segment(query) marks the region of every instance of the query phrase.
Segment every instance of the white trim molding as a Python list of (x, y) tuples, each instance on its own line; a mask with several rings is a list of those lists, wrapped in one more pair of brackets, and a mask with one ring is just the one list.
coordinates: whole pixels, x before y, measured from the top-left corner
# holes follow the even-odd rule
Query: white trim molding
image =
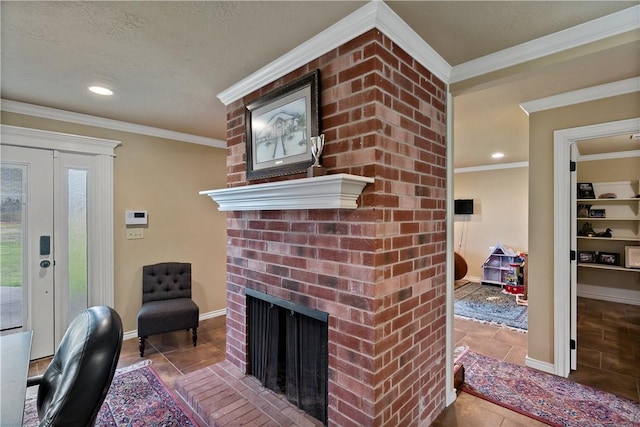
[[(630, 305), (640, 306), (640, 291), (636, 290), (615, 288), (606, 286), (598, 286), (578, 283), (578, 288), (577, 295), (580, 297), (606, 301)], [(638, 274), (633, 272), (630, 274)]]
[(8, 125), (1, 125), (2, 129), (2, 143), (6, 145), (14, 145), (24, 147), (44, 149), (54, 149), (59, 151), (76, 153), (114, 156), (114, 150), (116, 146), (120, 145), (120, 141), (110, 140), (76, 135)]
[(89, 187), (93, 197), (89, 197), (89, 221), (88, 230), (90, 251), (88, 259), (91, 305), (101, 305), (114, 306), (114, 275), (113, 174), (113, 167), (114, 149), (121, 143), (118, 141), (93, 138), (47, 131), (6, 125), (0, 125), (0, 133), (2, 144), (80, 154), (93, 157), (93, 163), (90, 170)]
[(522, 168), (526, 168), (530, 166), (527, 160), (522, 162), (504, 163), (491, 165), (484, 165), (469, 167), (454, 168), (454, 173), (463, 173), (478, 172), (499, 170), (503, 169)]
[(0, 109), (3, 111), (48, 119), (113, 130), (156, 137), (226, 149), (226, 141), (183, 133), (179, 132), (110, 119), (84, 114), (35, 105), (16, 101), (2, 99), (0, 102)]
[(605, 153), (586, 155), (579, 155), (577, 159), (578, 162), (591, 161), (605, 160), (625, 158), (640, 157), (640, 150), (633, 150), (631, 151), (626, 151)]
[(347, 174), (333, 174), (316, 177), (289, 180), (203, 191), (198, 194), (210, 196), (219, 206), (218, 211), (288, 210), (303, 209), (357, 209), (357, 200), (366, 185), (374, 182), (374, 178), (364, 177)]
[[(454, 228), (453, 224), (454, 220), (454, 193), (453, 189), (454, 185), (453, 162), (453, 144), (446, 144), (446, 160), (447, 164), (446, 173), (446, 231), (446, 288), (445, 299), (446, 303), (445, 316), (445, 349), (446, 353), (445, 358), (445, 390), (446, 396), (445, 405), (449, 406), (456, 400), (457, 395), (454, 385), (454, 374), (453, 370), (454, 360), (455, 341), (454, 322), (454, 290), (455, 286), (454, 255)], [(452, 96), (447, 87), (447, 117), (451, 117), (453, 108)], [(447, 141), (451, 140), (453, 129), (452, 120), (447, 120), (446, 130), (447, 132)]]
[(640, 92), (640, 77), (636, 77), (628, 79), (564, 93), (522, 103), (520, 106), (527, 114), (582, 103), (631, 93)]
[(554, 360), (553, 373), (565, 377), (569, 375), (571, 364), (570, 333), (571, 321), (571, 310), (576, 308), (571, 306), (570, 296), (571, 286), (571, 270), (570, 251), (573, 247), (571, 239), (571, 179), (569, 167), (571, 159), (571, 146), (579, 140), (606, 137), (604, 136), (640, 132), (640, 118), (631, 119), (560, 130), (554, 131), (554, 257), (553, 277), (554, 301)]
[(560, 52), (640, 28), (640, 5), (636, 5), (609, 15), (527, 42), (457, 65), (452, 69), (450, 83), (456, 83), (471, 78)]
[(254, 91), (259, 89), (336, 48), (374, 28), (378, 29), (441, 80), (448, 83), (452, 67), (412, 29), (383, 1), (371, 1), (325, 30), (265, 66), (251, 75), (216, 95), (226, 106)]
[(527, 354), (525, 357), (525, 365), (528, 367), (552, 374), (556, 374), (555, 373), (554, 365), (547, 362), (544, 362), (536, 359), (532, 359)]

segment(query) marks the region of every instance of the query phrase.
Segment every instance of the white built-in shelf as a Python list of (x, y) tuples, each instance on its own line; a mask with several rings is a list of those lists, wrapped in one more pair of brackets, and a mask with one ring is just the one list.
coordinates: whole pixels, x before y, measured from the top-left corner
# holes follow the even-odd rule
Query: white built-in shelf
[(204, 191), (200, 191), (200, 195), (206, 195), (212, 198), (219, 206), (218, 210), (224, 211), (290, 210), (311, 209), (357, 209), (357, 200), (366, 185), (375, 182), (373, 178), (359, 176), (347, 174), (331, 174), (323, 176), (289, 180)]
[(611, 266), (602, 264), (590, 263), (579, 263), (578, 266), (579, 267), (594, 269), (607, 270), (620, 271), (624, 271), (640, 273), (640, 269), (627, 268), (620, 266)]
[(607, 217), (603, 218), (597, 217), (578, 217), (577, 220), (580, 221), (640, 221), (640, 217)]
[(620, 202), (640, 202), (640, 198), (600, 198), (598, 199), (577, 199), (578, 204), (579, 203), (607, 203), (605, 204)]
[(581, 236), (577, 236), (578, 239), (585, 240), (589, 240), (612, 241), (635, 242), (640, 242), (640, 237), (630, 236), (627, 237), (623, 236), (612, 237), (608, 238), (606, 237), (597, 237)]

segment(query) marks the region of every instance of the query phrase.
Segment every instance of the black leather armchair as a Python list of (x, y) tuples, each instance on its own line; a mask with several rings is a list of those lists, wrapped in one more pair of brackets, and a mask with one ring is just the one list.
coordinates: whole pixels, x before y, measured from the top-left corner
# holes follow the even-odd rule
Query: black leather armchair
[(199, 308), (191, 298), (191, 263), (166, 262), (143, 267), (143, 284), (142, 304), (137, 317), (137, 331), (139, 339), (139, 354), (143, 358), (145, 346), (145, 340), (148, 336), (163, 333), (171, 332), (184, 329), (192, 329), (193, 347), (197, 342), (197, 330), (199, 323)]
[(28, 378), (27, 386), (39, 385), (37, 396), (37, 407), (40, 426), (93, 426), (100, 408), (106, 396), (114, 376), (122, 345), (123, 329), (120, 317), (116, 311), (107, 306), (96, 306), (83, 311), (72, 321), (55, 353), (51, 362), (42, 376)]

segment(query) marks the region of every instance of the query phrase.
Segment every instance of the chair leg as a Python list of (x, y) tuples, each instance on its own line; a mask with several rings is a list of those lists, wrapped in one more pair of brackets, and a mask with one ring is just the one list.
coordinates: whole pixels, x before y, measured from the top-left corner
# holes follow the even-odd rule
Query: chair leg
[(193, 344), (194, 348), (196, 346), (197, 338), (197, 328), (193, 328), (192, 331), (192, 336)]
[(142, 357), (144, 356), (145, 342), (145, 338), (147, 337), (139, 337), (139, 349), (140, 357)]

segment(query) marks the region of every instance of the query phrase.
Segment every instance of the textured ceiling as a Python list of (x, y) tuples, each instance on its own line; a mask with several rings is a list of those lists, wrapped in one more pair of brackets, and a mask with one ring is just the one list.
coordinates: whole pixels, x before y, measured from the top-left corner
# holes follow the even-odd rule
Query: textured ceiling
[[(1, 1), (1, 94), (3, 98), (223, 140), (226, 136), (226, 110), (216, 95), (322, 31), (366, 3), (362, 1), (236, 2), (53, 2)], [(509, 153), (504, 162), (524, 161), (528, 158), (527, 118), (517, 105), (521, 102), (585, 87), (640, 75), (638, 36), (594, 53), (585, 53), (528, 68), (501, 80), (455, 93), (454, 112), (455, 165), (460, 167), (487, 163), (487, 154), (498, 148)], [(452, 66), (633, 6), (639, 2), (593, 1), (438, 2), (388, 1), (388, 5)], [(117, 92), (113, 97), (105, 98), (88, 93), (85, 88), (94, 82), (109, 86)]]

